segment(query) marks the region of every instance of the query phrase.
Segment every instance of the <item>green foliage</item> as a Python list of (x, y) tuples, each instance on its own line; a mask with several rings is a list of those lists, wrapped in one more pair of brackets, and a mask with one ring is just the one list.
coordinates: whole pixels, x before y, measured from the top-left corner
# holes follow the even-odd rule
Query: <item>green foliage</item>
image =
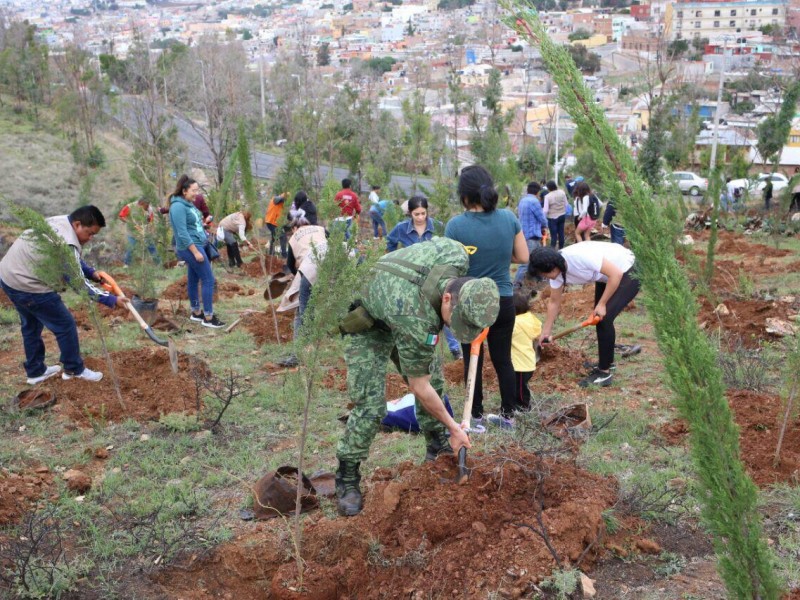
[(340, 210), (334, 199), (336, 194), (341, 188), (340, 181), (336, 180), (332, 172), (330, 172), (319, 193), (319, 201), (317, 204), (318, 215), (321, 221), (329, 223), (340, 214)]
[(184, 412), (174, 412), (161, 415), (158, 422), (169, 430), (176, 432), (183, 433), (200, 430), (202, 425), (196, 414), (191, 414)]
[(375, 164), (369, 163), (364, 170), (364, 175), (366, 180), (370, 186), (378, 186), (382, 188), (386, 186), (391, 181), (391, 173), (385, 171)]
[(568, 35), (568, 40), (571, 41), (582, 40), (586, 40), (590, 38), (592, 34), (584, 28), (580, 28), (573, 32)]
[(590, 51), (582, 44), (566, 46), (576, 65), (582, 72), (592, 74), (600, 69), (600, 56), (596, 53)]
[(767, 117), (757, 126), (757, 149), (763, 161), (776, 162), (774, 160), (781, 151), (788, 140), (797, 106), (797, 102), (800, 97), (800, 82), (796, 82), (786, 90), (781, 107), (778, 113)]
[(275, 190), (295, 190), (308, 189), (309, 180), (308, 179), (305, 154), (305, 145), (301, 142), (291, 142), (286, 145), (286, 153), (284, 159), (284, 163), (282, 168), (275, 177)]
[(603, 186), (615, 200), (636, 258), (646, 306), (655, 329), (679, 413), (690, 422), (691, 449), (697, 472), (697, 498), (702, 507), (702, 517), (712, 535), (720, 573), (732, 598), (779, 598), (779, 587), (772, 568), (772, 555), (762, 537), (761, 523), (757, 511), (757, 491), (739, 459), (738, 433), (725, 397), (715, 352), (697, 324), (697, 305), (684, 272), (676, 260), (672, 223), (653, 201), (651, 191), (638, 174), (630, 154), (606, 119), (567, 52), (552, 41), (536, 16), (526, 12), (523, 5), (509, 1), (504, 4), (518, 18), (509, 22), (539, 46), (544, 64), (559, 87), (560, 102), (573, 118), (580, 132), (595, 152)]
[(546, 177), (548, 166), (546, 157), (536, 144), (530, 142), (521, 152), (517, 159), (517, 165), (521, 176), (533, 180), (538, 181)]
[(467, 7), (475, 4), (475, 0), (439, 0), (437, 7), (440, 10), (452, 10)]
[[(460, 206), (456, 198), (456, 190), (455, 181), (439, 174), (434, 180), (433, 189), (422, 188), (422, 191), (428, 199), (430, 208), (429, 213), (436, 220), (445, 225), (455, 213), (460, 212)], [(443, 235), (443, 231), (437, 231), (436, 235)]]
[(572, 569), (567, 570), (557, 570), (552, 572), (550, 576), (544, 579), (540, 584), (542, 588), (553, 590), (555, 597), (559, 600), (568, 600), (577, 589), (579, 578), (579, 571)]
[(689, 48), (689, 44), (687, 40), (683, 39), (678, 39), (670, 42), (667, 48), (667, 52), (670, 57), (674, 59), (679, 58), (684, 54), (688, 52)]
[(393, 66), (397, 61), (392, 57), (387, 56), (385, 57), (376, 57), (368, 59), (365, 63), (365, 68), (378, 75), (391, 71)]
[(4, 43), (0, 47), (0, 93), (9, 94), (14, 98), (15, 109), (21, 113), (27, 102), (30, 106), (30, 115), (38, 119), (38, 109), (45, 101), (49, 94), (50, 76), (48, 50), (47, 45), (38, 41), (36, 27), (27, 21), (13, 21), (8, 23), (3, 36)]
[(321, 67), (330, 65), (330, 45), (328, 42), (324, 42), (318, 47), (317, 52), (317, 65)]

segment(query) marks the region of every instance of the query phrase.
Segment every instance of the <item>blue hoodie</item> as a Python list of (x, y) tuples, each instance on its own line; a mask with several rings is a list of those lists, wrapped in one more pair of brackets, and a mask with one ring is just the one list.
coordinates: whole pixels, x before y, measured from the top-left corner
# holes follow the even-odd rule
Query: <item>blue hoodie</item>
[(181, 196), (173, 196), (170, 200), (170, 207), (169, 212), (171, 225), (175, 236), (177, 250), (186, 250), (192, 243), (199, 249), (205, 247), (208, 240), (204, 228), (202, 215), (193, 204)]

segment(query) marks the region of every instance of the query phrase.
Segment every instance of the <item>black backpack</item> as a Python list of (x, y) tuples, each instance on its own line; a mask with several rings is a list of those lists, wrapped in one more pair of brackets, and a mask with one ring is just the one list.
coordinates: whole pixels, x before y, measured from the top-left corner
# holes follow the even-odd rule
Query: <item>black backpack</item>
[(601, 205), (599, 200), (596, 195), (592, 194), (589, 198), (589, 202), (587, 210), (587, 214), (591, 220), (597, 220), (600, 215)]

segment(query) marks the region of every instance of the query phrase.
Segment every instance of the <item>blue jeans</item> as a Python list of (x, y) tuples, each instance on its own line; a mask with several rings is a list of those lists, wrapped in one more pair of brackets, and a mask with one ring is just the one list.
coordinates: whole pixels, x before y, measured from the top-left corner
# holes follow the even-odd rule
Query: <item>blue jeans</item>
[(301, 326), (302, 328), (303, 319), (312, 291), (312, 285), (305, 276), (298, 272), (297, 276), (301, 277), (301, 281), (299, 291), (298, 306), (296, 310), (293, 329), (293, 338), (297, 339)]
[[(127, 236), (128, 242), (128, 246), (125, 254), (124, 261), (124, 265), (130, 265), (132, 259), (132, 255), (135, 248), (139, 241), (135, 236), (129, 235)], [(155, 245), (152, 241), (147, 241), (147, 249), (153, 260), (157, 264), (161, 263), (157, 251)]]
[(213, 273), (210, 260), (203, 247), (196, 248), (202, 253), (205, 258), (203, 262), (199, 262), (195, 259), (194, 255), (188, 248), (183, 250), (177, 250), (176, 253), (180, 260), (185, 261), (188, 268), (187, 279), (187, 290), (192, 311), (196, 313), (200, 311), (200, 296), (198, 293), (198, 284), (201, 284), (202, 290), (202, 306), (205, 316), (209, 317), (213, 315), (213, 296), (215, 279)]
[(353, 221), (353, 217), (340, 217), (335, 219), (331, 225), (331, 232), (335, 229), (344, 228), (344, 238), (346, 241), (350, 239), (351, 234), (350, 229)]
[(449, 327), (445, 326), (443, 329), (444, 334), (447, 342), (448, 348), (452, 354), (461, 353), (461, 345), (452, 332)]
[(382, 237), (387, 237), (387, 231), (384, 219), (382, 215), (370, 212), (370, 215), (372, 222), (374, 239), (379, 236), (379, 230), (382, 230)]
[(84, 371), (84, 363), (80, 354), (78, 334), (75, 320), (57, 293), (53, 292), (41, 293), (22, 292), (9, 287), (4, 283), (0, 282), (4, 291), (12, 302), (20, 316), (21, 329), (26, 360), (24, 366), (27, 376), (31, 378), (43, 375), (46, 369), (45, 358), (45, 346), (41, 335), (45, 326), (55, 335), (60, 351), (60, 361), (63, 365), (65, 372), (78, 375)]
[(625, 229), (616, 225), (612, 223), (610, 226), (610, 232), (611, 242), (619, 244), (624, 246), (625, 238)]
[(548, 227), (551, 236), (550, 241), (550, 247), (556, 247), (557, 243), (560, 250), (565, 246), (565, 237), (564, 230), (566, 215), (562, 215), (554, 219), (548, 218)]
[[(514, 280), (514, 284), (521, 283), (527, 272), (528, 268), (528, 263), (520, 265), (518, 269)], [(541, 246), (541, 241), (540, 237), (535, 239), (528, 239), (527, 244), (529, 252), (533, 251), (534, 248)]]

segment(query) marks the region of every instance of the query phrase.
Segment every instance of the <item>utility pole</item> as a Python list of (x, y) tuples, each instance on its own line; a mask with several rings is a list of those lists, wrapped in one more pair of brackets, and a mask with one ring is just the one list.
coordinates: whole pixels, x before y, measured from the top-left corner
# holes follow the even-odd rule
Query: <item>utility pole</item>
[(262, 126), (265, 126), (266, 121), (265, 98), (265, 85), (263, 63), (263, 54), (261, 54), (259, 58), (260, 87), (260, 93), (261, 115)]
[(558, 100), (556, 101), (555, 116), (555, 151), (554, 174), (554, 180), (558, 186), (559, 162), (559, 109)]
[(718, 141), (721, 103), (724, 84), (724, 78), (726, 66), (726, 56), (728, 36), (723, 37), (724, 42), (722, 60), (722, 65), (720, 71), (719, 83), (718, 87), (717, 102), (714, 119), (714, 125), (711, 151), (709, 167), (709, 175), (713, 174), (715, 167)]
[(206, 125), (210, 126), (210, 118), (208, 108), (208, 93), (206, 84), (205, 73), (205, 64), (203, 60), (197, 59), (201, 66), (201, 78), (204, 96), (204, 100), (203, 102), (205, 113), (206, 121)]

